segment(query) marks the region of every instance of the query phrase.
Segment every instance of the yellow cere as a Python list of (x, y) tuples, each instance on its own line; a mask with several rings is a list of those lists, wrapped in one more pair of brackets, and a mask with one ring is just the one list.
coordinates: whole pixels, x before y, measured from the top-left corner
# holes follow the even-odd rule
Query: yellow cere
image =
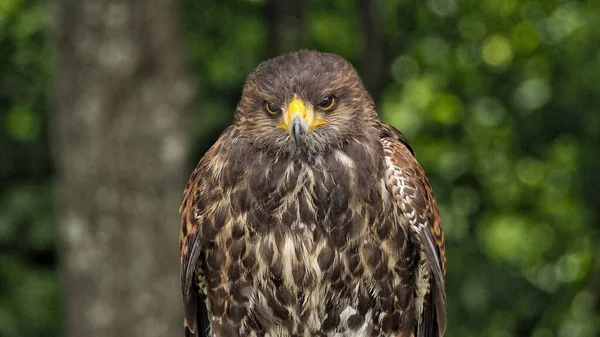
[(295, 98), (290, 103), (286, 111), (283, 116), (284, 120), (283, 122), (278, 124), (277, 127), (289, 131), (289, 126), (295, 114), (298, 114), (301, 118), (305, 120), (309, 126), (309, 132), (313, 131), (315, 127), (327, 124), (325, 120), (315, 118), (314, 109), (313, 111), (312, 107), (307, 108), (303, 101), (299, 99)]

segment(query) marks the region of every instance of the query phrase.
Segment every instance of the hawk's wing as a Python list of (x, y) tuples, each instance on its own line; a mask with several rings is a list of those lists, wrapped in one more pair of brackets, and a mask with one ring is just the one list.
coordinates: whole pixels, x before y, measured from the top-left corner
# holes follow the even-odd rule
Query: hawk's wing
[(386, 165), (386, 186), (397, 202), (408, 224), (411, 237), (420, 249), (421, 258), (415, 281), (417, 297), (416, 302), (418, 328), (416, 337), (436, 337), (443, 336), (446, 326), (445, 264), (445, 253), (441, 219), (437, 207), (430, 184), (422, 168), (414, 156), (410, 147), (400, 132), (385, 124), (381, 140), (383, 145)]
[[(180, 238), (179, 242), (181, 258), (180, 273), (181, 280), (185, 314), (184, 327), (187, 337), (191, 332), (191, 336), (198, 334), (198, 324), (202, 325), (205, 321), (199, 322), (198, 317), (205, 317), (206, 313), (198, 312), (199, 305), (203, 305), (203, 301), (200, 297), (199, 291), (197, 284), (196, 268), (201, 249), (201, 241), (199, 237), (201, 233), (200, 224), (194, 215), (197, 211), (197, 206), (195, 201), (200, 178), (198, 172), (201, 168), (201, 164), (193, 173), (185, 189), (183, 201), (180, 207), (181, 219), (181, 223)], [(201, 327), (200, 333), (206, 330)]]
[[(192, 174), (184, 191), (183, 200), (179, 210), (181, 217), (181, 224), (179, 244), (181, 257), (180, 273), (184, 303), (186, 336), (194, 336), (201, 337), (206, 336), (210, 326), (203, 297), (199, 288), (199, 276), (197, 272), (198, 261), (203, 248), (203, 226), (206, 210), (214, 200), (209, 200), (206, 196), (213, 196), (217, 193), (204, 193), (209, 190), (215, 192), (218, 188), (216, 181), (209, 176), (209, 164), (221, 148), (226, 137), (222, 136), (205, 154)], [(228, 135), (229, 128), (224, 131), (222, 135)]]

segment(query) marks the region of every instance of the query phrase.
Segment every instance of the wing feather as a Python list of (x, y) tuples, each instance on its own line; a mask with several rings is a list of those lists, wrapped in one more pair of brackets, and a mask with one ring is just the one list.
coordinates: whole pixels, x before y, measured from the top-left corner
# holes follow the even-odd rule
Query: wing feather
[[(444, 240), (441, 221), (431, 187), (422, 168), (414, 156), (411, 149), (407, 144), (400, 132), (386, 125), (381, 139), (386, 159), (386, 187), (397, 201), (408, 224), (408, 231), (413, 239), (418, 245), (429, 268), (418, 269), (417, 278), (421, 278), (421, 282), (416, 280), (417, 287), (423, 287), (417, 290), (417, 296), (423, 296), (417, 299), (417, 303), (422, 303), (420, 308), (417, 304), (417, 336), (422, 337), (440, 337), (444, 335), (446, 324), (445, 263)], [(433, 276), (431, 281), (429, 275)]]
[(180, 276), (181, 280), (185, 314), (184, 325), (186, 332), (186, 336), (193, 336), (200, 337), (205, 336), (210, 328), (203, 295), (199, 286), (199, 276), (197, 267), (203, 248), (203, 219), (211, 201), (202, 199), (203, 192), (213, 190), (217, 183), (211, 173), (209, 165), (217, 155), (224, 141), (230, 133), (231, 127), (224, 131), (222, 136), (205, 154), (192, 174), (184, 191), (182, 204), (179, 209), (181, 219), (180, 238), (179, 242), (181, 261)]
[(195, 206), (194, 199), (197, 192), (199, 179), (199, 166), (193, 173), (185, 189), (183, 201), (180, 207), (181, 220), (180, 243), (181, 262), (180, 273), (185, 313), (184, 326), (186, 330), (186, 335), (195, 336), (198, 324), (198, 313), (199, 295), (198, 288), (194, 281), (196, 279), (195, 275), (196, 265), (202, 249), (200, 240), (198, 238), (201, 232), (200, 227), (200, 223), (194, 217), (194, 210)]

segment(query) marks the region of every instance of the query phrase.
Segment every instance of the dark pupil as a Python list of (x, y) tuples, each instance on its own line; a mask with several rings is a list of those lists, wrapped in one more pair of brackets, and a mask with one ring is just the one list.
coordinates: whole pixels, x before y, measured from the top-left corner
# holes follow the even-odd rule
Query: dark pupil
[(331, 96), (327, 96), (321, 103), (320, 105), (323, 107), (327, 107), (331, 104), (332, 100), (332, 97)]

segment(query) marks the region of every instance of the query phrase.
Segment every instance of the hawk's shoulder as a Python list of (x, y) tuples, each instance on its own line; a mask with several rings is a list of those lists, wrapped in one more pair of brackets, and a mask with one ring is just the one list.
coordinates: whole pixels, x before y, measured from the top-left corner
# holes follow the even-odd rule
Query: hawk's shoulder
[[(426, 329), (418, 329), (419, 336), (442, 336), (444, 332), (446, 323), (445, 268), (445, 246), (441, 220), (432, 189), (423, 169), (417, 160), (412, 149), (403, 134), (392, 126), (381, 123), (379, 128), (380, 134), (380, 139), (384, 152), (386, 187), (397, 203), (408, 225), (408, 231), (413, 239), (418, 245), (423, 257), (423, 265), (417, 277), (417, 294), (421, 293), (422, 298), (417, 297), (417, 320)], [(430, 326), (438, 326), (432, 330)]]
[(219, 186), (219, 171), (223, 169), (233, 140), (233, 129), (231, 126), (224, 131), (216, 142), (204, 155), (191, 175), (183, 194), (183, 199), (179, 209), (181, 220), (179, 243), (181, 264), (180, 271), (185, 314), (185, 328), (194, 336), (202, 335), (208, 326), (206, 312), (199, 312), (199, 309), (204, 308), (204, 302), (198, 286), (197, 264), (201, 253), (204, 248), (204, 238), (213, 228), (208, 228), (205, 219), (207, 211), (219, 200), (222, 190)]

